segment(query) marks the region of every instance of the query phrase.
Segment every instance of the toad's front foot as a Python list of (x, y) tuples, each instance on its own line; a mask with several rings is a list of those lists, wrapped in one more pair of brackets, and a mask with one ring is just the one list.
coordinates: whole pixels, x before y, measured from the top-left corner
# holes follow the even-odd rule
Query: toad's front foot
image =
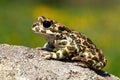
[(49, 59), (47, 60), (51, 59), (51, 55), (46, 55), (45, 54), (44, 59)]
[(35, 49), (40, 50), (45, 50), (41, 47), (38, 47)]
[(51, 52), (45, 52), (47, 53), (43, 53), (42, 56), (44, 59), (51, 59)]

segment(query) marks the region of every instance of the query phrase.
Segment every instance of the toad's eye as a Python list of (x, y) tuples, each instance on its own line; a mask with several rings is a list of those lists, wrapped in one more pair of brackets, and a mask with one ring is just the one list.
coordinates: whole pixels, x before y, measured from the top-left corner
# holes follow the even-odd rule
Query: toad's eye
[(43, 23), (43, 27), (48, 28), (51, 26), (52, 22), (50, 21), (44, 21)]

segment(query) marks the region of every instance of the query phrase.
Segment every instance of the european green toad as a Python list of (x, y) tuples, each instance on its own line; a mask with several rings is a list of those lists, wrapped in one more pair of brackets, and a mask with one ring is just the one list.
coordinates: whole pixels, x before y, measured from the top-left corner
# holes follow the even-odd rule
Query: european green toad
[(101, 50), (97, 48), (95, 44), (87, 37), (83, 34), (76, 31), (70, 29), (64, 25), (55, 21), (56, 20), (52, 20), (43, 16), (41, 16), (36, 19), (38, 20), (35, 20), (32, 26), (32, 30), (36, 33), (41, 35), (45, 37), (48, 41), (44, 46), (44, 50), (45, 49), (49, 51), (50, 51), (50, 53), (46, 55), (45, 56), (46, 59), (51, 59), (49, 58), (62, 60), (64, 59), (68, 59), (72, 61), (76, 61), (80, 63), (78, 64), (84, 67), (88, 67), (96, 70), (100, 70), (106, 65), (107, 61)]

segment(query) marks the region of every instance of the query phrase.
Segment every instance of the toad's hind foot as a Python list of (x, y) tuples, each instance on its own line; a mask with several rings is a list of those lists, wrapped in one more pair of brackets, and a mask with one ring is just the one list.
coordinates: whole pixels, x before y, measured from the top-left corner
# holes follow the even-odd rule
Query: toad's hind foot
[(78, 62), (76, 65), (76, 66), (80, 66), (86, 68), (90, 67), (86, 64), (82, 62)]

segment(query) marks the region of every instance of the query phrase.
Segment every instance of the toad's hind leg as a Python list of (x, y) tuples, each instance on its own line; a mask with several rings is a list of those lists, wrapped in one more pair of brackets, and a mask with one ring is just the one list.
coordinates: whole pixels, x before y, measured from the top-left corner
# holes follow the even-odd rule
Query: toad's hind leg
[(85, 67), (86, 68), (90, 66), (85, 63), (86, 62), (81, 61), (81, 57), (80, 56), (76, 56), (71, 59), (74, 61), (80, 61), (76, 63), (78, 64), (75, 65)]

